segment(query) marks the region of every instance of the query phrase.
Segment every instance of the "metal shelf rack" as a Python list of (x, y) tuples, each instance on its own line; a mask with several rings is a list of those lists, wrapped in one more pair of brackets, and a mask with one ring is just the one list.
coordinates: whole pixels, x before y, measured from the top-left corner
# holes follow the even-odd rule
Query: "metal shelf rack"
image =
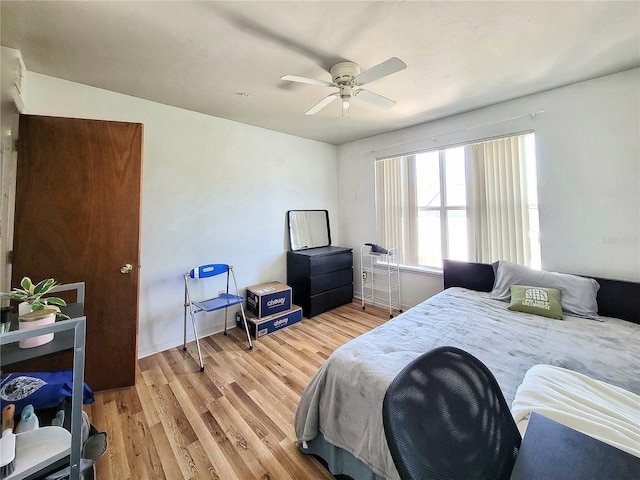
[(393, 319), (394, 311), (402, 313), (398, 256), (396, 248), (390, 248), (387, 253), (373, 252), (370, 245), (362, 245), (361, 250), (362, 296), (362, 309), (365, 310), (366, 304), (375, 305), (389, 309), (389, 317)]
[[(12, 325), (13, 330), (0, 335), (0, 365), (12, 365), (33, 358), (71, 349), (73, 353), (71, 433), (69, 443), (60, 450), (53, 451), (47, 450), (46, 445), (35, 452), (30, 452), (27, 458), (19, 460), (16, 458), (15, 471), (6, 478), (13, 480), (40, 478), (40, 472), (49, 467), (62, 463), (70, 466), (69, 480), (81, 480), (80, 464), (82, 448), (82, 407), (84, 379), (86, 320), (84, 315), (76, 317), (77, 312), (83, 314), (84, 294), (84, 282), (58, 286), (55, 291), (77, 290), (77, 303), (70, 305), (64, 311), (75, 318), (58, 321), (52, 324), (31, 329), (18, 330), (16, 325)], [(56, 333), (52, 342), (41, 346), (25, 349), (18, 348), (18, 341), (48, 333)]]

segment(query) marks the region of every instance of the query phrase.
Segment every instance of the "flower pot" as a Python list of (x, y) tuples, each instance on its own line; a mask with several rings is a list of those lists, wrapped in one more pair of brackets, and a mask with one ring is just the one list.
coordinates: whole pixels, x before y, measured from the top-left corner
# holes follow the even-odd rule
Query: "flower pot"
[(32, 312), (32, 306), (30, 303), (26, 302), (21, 302), (18, 306), (18, 316), (22, 316), (28, 313)]
[[(51, 324), (55, 322), (56, 315), (56, 311), (46, 310), (32, 311), (22, 314), (21, 311), (27, 310), (27, 308), (22, 308), (23, 304), (19, 304), (19, 330), (30, 329)], [(19, 341), (19, 348), (31, 348), (43, 345), (53, 340), (54, 336), (53, 332), (35, 337), (32, 337)], [(28, 308), (32, 307), (28, 304), (27, 304)]]

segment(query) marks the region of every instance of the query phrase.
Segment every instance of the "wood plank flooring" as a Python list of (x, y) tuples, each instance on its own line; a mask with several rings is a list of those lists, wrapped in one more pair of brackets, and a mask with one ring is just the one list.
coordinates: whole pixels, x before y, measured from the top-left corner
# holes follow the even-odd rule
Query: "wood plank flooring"
[(97, 393), (95, 403), (84, 407), (98, 430), (108, 432), (109, 449), (96, 465), (97, 480), (147, 479), (296, 480), (334, 478), (312, 457), (300, 453), (296, 447), (293, 420), (301, 394), (310, 379), (335, 348), (388, 320), (387, 310), (369, 306), (363, 312), (358, 301), (291, 326), (254, 342), (254, 350), (247, 350), (246, 338), (238, 328), (230, 329), (228, 336), (217, 334), (201, 340), (206, 371), (199, 372), (195, 342), (189, 343), (187, 353), (179, 347), (139, 360), (139, 375), (135, 387)]

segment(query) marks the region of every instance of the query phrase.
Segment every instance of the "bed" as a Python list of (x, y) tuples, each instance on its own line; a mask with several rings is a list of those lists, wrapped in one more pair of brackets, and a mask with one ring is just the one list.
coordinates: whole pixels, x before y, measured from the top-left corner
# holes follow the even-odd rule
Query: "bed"
[(494, 265), (444, 261), (444, 291), (369, 332), (336, 349), (311, 380), (303, 394), (295, 416), (295, 429), (300, 451), (320, 457), (334, 475), (345, 475), (360, 480), (399, 479), (385, 440), (381, 413), (384, 394), (390, 382), (405, 365), (421, 354), (438, 346), (449, 345), (467, 350), (488, 366), (496, 378), (508, 403), (512, 403), (518, 387), (530, 368), (540, 363), (566, 368), (640, 395), (640, 284), (598, 278), (594, 298), (599, 316), (594, 319), (565, 314), (563, 320), (507, 310), (509, 303), (492, 297), (499, 282), (506, 278)]

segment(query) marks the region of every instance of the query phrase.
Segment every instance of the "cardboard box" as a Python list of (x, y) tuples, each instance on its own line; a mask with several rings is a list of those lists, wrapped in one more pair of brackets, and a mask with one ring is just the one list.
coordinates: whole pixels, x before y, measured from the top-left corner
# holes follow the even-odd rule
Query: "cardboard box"
[[(249, 330), (251, 336), (256, 339), (260, 338), (294, 324), (302, 320), (302, 308), (293, 304), (293, 308), (284, 312), (280, 312), (276, 314), (261, 318), (254, 317), (250, 314), (247, 315), (247, 323)], [(237, 314), (236, 319), (238, 327), (244, 330), (240, 313)]]
[(291, 287), (276, 281), (274, 281), (253, 286), (247, 287), (247, 300), (246, 304), (248, 312), (257, 318), (262, 318), (292, 309), (292, 294)]

